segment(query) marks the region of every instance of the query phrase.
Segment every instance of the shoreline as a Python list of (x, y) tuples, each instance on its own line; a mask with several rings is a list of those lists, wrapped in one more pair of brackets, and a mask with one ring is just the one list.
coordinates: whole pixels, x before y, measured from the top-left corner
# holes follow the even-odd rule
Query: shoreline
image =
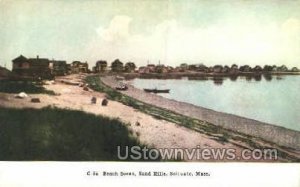
[(148, 79), (154, 78), (159, 79), (180, 79), (184, 77), (186, 77), (190, 79), (205, 79), (217, 77), (218, 78), (230, 78), (234, 80), (238, 77), (249, 77), (254, 78), (259, 77), (263, 77), (269, 80), (270, 80), (270, 77), (275, 76), (280, 76), (293, 75), (295, 76), (300, 75), (300, 72), (248, 72), (228, 73), (215, 73), (195, 72), (173, 72), (169, 73), (122, 73), (121, 75), (125, 77), (127, 79), (141, 78)]
[[(154, 94), (146, 93), (142, 90), (136, 88), (129, 84), (129, 89), (126, 91), (122, 91), (122, 93), (128, 96), (143, 102), (160, 108), (169, 110), (189, 117), (207, 122), (215, 125), (220, 126), (226, 129), (263, 139), (281, 146), (288, 147), (300, 150), (300, 132), (271, 124), (266, 123), (244, 117), (239, 116), (216, 111), (202, 107), (187, 103), (177, 101), (159, 96)], [(106, 76), (104, 77), (100, 77), (102, 82), (106, 85), (112, 88), (116, 87), (118, 85), (118, 81), (114, 77), (110, 76)]]

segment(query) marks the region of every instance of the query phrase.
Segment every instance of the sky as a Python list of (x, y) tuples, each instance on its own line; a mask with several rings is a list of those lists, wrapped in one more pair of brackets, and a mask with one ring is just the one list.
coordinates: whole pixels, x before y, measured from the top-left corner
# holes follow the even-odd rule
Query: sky
[(191, 64), (202, 63), (209, 66), (218, 64), (225, 65), (238, 64), (261, 65), (270, 64), (280, 65), (284, 64), (289, 67), (300, 66), (300, 0), (266, 0), (262, 1), (238, 0), (127, 0), (88, 0), (84, 1), (76, 0), (0, 0), (0, 65), (11, 68), (11, 60), (22, 54), (27, 57), (34, 57), (39, 56), (45, 58), (61, 60), (65, 60), (69, 63), (75, 60), (87, 61), (92, 67), (97, 60), (106, 60), (110, 62), (118, 58), (123, 62), (134, 61), (139, 67), (148, 63), (158, 64), (159, 60), (161, 64), (176, 66), (182, 63), (187, 63)]

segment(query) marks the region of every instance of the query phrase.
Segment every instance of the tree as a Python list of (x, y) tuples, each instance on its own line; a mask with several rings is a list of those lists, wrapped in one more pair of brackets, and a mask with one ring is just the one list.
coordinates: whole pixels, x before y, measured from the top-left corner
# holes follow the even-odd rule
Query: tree
[(113, 61), (111, 65), (111, 68), (113, 72), (122, 72), (123, 70), (123, 63), (118, 59), (117, 59)]

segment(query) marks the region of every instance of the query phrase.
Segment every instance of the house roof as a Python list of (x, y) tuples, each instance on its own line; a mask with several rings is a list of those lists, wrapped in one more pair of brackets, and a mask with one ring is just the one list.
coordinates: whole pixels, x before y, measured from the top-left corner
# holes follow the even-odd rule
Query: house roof
[(27, 58), (22, 55), (20, 55), (20, 56), (12, 60), (12, 62), (16, 63), (21, 62), (23, 62), (27, 60)]
[(9, 70), (5, 68), (0, 66), (0, 76), (6, 76), (10, 74), (11, 74), (11, 70), (10, 72)]
[(45, 58), (29, 58), (28, 61), (31, 65), (36, 66), (34, 65), (41, 66), (48, 66), (49, 64), (49, 60)]

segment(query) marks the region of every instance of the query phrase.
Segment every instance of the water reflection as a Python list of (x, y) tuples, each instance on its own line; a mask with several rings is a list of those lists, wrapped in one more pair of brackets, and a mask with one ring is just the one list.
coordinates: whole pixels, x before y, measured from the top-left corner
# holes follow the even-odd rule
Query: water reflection
[(257, 81), (261, 81), (262, 76), (260, 75), (262, 74), (258, 74), (254, 75), (254, 80)]
[(230, 75), (230, 77), (229, 77), (231, 81), (236, 81), (238, 77), (238, 75)]
[(264, 79), (267, 81), (271, 81), (272, 79), (272, 75), (270, 74), (263, 74)]
[(223, 83), (223, 77), (213, 77), (213, 79), (211, 80), (213, 80), (215, 85), (222, 85)]

